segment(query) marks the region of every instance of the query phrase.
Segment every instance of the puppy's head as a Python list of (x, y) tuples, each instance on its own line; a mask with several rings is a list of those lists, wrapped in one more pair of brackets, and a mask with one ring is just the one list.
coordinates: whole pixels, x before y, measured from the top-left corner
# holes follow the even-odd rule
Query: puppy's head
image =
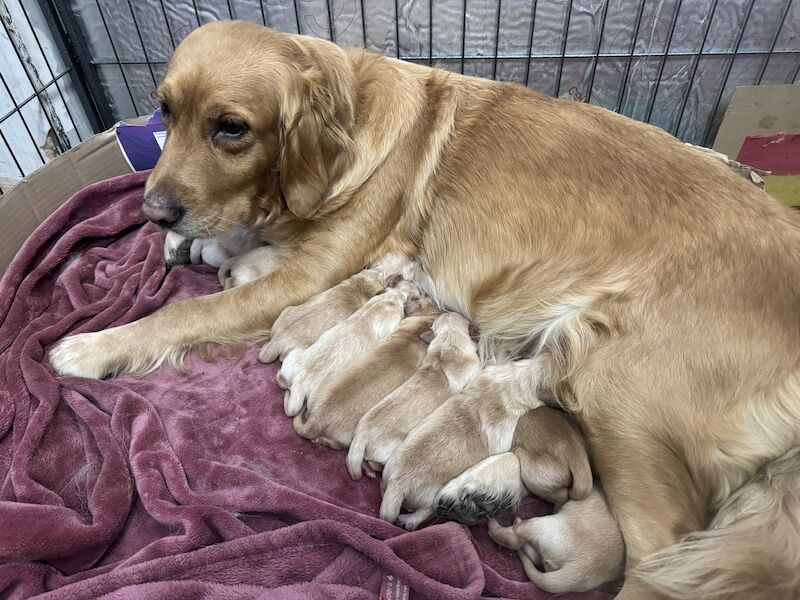
[(164, 150), (146, 185), (144, 211), (150, 219), (188, 237), (212, 237), (237, 224), (253, 228), (282, 214), (284, 219), (311, 219), (317, 215), (331, 186), (352, 161), (351, 131), (354, 120), (355, 77), (347, 55), (334, 45), (318, 40), (281, 34), (256, 24), (240, 22), (213, 22), (194, 31), (176, 49), (158, 93), (168, 134)]

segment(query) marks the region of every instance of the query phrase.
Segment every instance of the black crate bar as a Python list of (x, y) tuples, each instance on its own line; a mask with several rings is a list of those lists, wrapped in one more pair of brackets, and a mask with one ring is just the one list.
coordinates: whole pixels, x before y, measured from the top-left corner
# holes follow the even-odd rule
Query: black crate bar
[(635, 27), (632, 37), (628, 59), (625, 66), (621, 83), (621, 87), (618, 96), (618, 101), (614, 112), (621, 112), (623, 106), (629, 89), (628, 80), (630, 73), (633, 60), (636, 55), (635, 49), (638, 39), (642, 16), (646, 4), (646, 0), (642, 0), (639, 6)]
[(703, 55), (708, 36), (712, 22), (716, 13), (716, 9), (718, 4), (718, 0), (713, 0), (705, 20), (702, 37), (698, 51), (694, 57), (690, 69), (690, 73), (685, 91), (681, 102), (681, 106), (675, 126), (672, 133), (677, 136), (681, 126), (683, 118), (694, 83), (697, 70), (700, 61)]
[(749, 0), (743, 20), (738, 33), (733, 52), (733, 55), (727, 62), (724, 76), (711, 111), (708, 117), (701, 144), (705, 145), (709, 143), (709, 139), (720, 103), (728, 82), (732, 69), (740, 48), (749, 19), (756, 0)]
[[(53, 117), (55, 112), (45, 91), (48, 86), (42, 87), (42, 81), (37, 81), (38, 77), (29, 54), (22, 47), (23, 43), (18, 34), (14, 30), (15, 24), (11, 22), (11, 17), (4, 2), (0, 1), (0, 21), (7, 37), (11, 43), (18, 61), (24, 72), (32, 90), (42, 89), (43, 98), (39, 93), (35, 93), (35, 97), (43, 114), (48, 123), (49, 127), (55, 138), (55, 144), (59, 154), (70, 148), (70, 144), (60, 124), (53, 121)], [(24, 13), (26, 8), (20, 4)]]
[[(35, 28), (25, 7), (20, 0), (20, 4), (28, 27), (32, 34), (39, 51), (42, 56), (50, 76), (50, 80), (54, 83), (57, 91), (72, 125), (73, 129), (78, 137), (79, 141), (84, 141), (81, 133), (77, 126), (68, 102), (66, 100), (59, 84), (58, 79), (71, 70), (69, 68), (57, 77), (47, 56)], [(67, 141), (68, 146), (71, 146), (68, 139)]]
[(665, 45), (665, 54), (662, 58), (659, 65), (658, 73), (655, 79), (655, 87), (651, 96), (648, 101), (648, 105), (646, 111), (645, 122), (650, 123), (656, 100), (667, 59), (670, 54), (670, 50), (676, 27), (678, 17), (682, 7), (683, 0), (678, 0), (676, 7), (672, 16), (668, 36)]
[(114, 116), (96, 69), (92, 64), (87, 45), (80, 25), (74, 13), (70, 10), (66, 10), (62, 3), (57, 0), (39, 0), (39, 6), (58, 50), (69, 65), (74, 76), (75, 88), (93, 131), (98, 132), (111, 126), (114, 122)]
[(560, 49), (560, 58), (555, 87), (553, 95), (557, 97), (559, 95), (565, 60), (567, 42), (571, 20), (573, 4), (573, 0), (568, 0), (565, 19), (565, 24), (563, 28), (563, 34)]
[(587, 103), (591, 102), (591, 96), (595, 78), (599, 63), (602, 44), (605, 28), (607, 14), (610, 0), (606, 0), (603, 5), (602, 9), (600, 29), (597, 42), (595, 49), (595, 55), (585, 95), (585, 100)]
[(763, 62), (758, 76), (756, 80), (756, 86), (761, 84), (769, 62), (773, 55), (781, 32), (782, 31), (792, 4), (793, 0), (787, 0), (781, 17), (775, 30), (768, 53)]

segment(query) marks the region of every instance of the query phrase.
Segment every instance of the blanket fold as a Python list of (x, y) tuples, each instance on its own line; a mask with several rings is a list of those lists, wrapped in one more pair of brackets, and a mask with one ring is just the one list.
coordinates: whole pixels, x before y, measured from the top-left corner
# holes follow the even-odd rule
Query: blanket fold
[[(127, 376), (104, 381), (55, 376), (44, 358), (48, 348), (63, 336), (131, 322), (168, 303), (220, 290), (215, 271), (207, 267), (165, 268), (162, 253), (164, 231), (145, 220), (140, 208), (146, 172), (105, 181), (83, 190), (58, 209), (26, 242), (0, 283), (0, 598), (282, 598), (376, 599), (385, 577), (399, 578), (410, 586), (412, 599), (467, 599), (487, 596), (536, 599), (549, 597), (526, 581), (515, 554), (491, 544), (483, 524), (469, 529), (454, 523), (437, 523), (410, 534), (377, 518), (380, 496), (378, 480), (350, 481), (343, 455), (297, 437), (282, 410), (282, 395), (275, 383), (276, 365), (259, 364), (255, 346), (237, 358), (222, 358), (210, 364), (190, 355), (185, 375), (166, 367), (142, 377)], [(549, 507), (531, 499), (526, 515), (543, 514)], [(610, 595), (596, 592), (572, 597), (604, 599)]]

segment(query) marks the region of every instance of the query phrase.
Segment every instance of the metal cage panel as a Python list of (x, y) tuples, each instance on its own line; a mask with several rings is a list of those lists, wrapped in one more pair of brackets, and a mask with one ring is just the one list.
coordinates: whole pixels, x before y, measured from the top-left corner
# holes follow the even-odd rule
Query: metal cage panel
[(173, 49), (189, 32), (207, 21), (232, 18), (251, 20), (285, 31), (325, 37), (341, 45), (359, 46), (417, 63), (435, 65), (460, 73), (521, 83), (551, 95), (594, 103), (664, 128), (689, 143), (711, 144), (735, 86), (774, 83), (797, 83), (800, 66), (800, 0), (173, 0), (0, 0), (4, 29), (0, 31), (0, 56), (4, 56), (0, 92), (0, 176), (26, 173), (48, 159), (41, 145), (50, 132), (56, 154), (89, 133), (111, 125), (115, 120), (149, 112), (155, 107), (154, 91)]

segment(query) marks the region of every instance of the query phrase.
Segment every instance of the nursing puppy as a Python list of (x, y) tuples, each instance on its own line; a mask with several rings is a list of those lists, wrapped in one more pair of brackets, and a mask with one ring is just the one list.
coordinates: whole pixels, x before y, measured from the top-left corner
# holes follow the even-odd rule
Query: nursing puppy
[(502, 528), (493, 518), (489, 523), (489, 533), (493, 540), (503, 546), (517, 551), (528, 578), (541, 589), (551, 593), (577, 592), (588, 591), (621, 575), (624, 566), (625, 550), (621, 532), (609, 508), (603, 491), (598, 484), (583, 500), (569, 500), (556, 514), (524, 520), (516, 519), (514, 525)]
[(296, 349), (289, 353), (277, 375), (278, 385), (287, 390), (284, 396), (284, 406), (287, 416), (293, 417), (305, 410), (310, 413), (313, 408), (315, 394), (323, 395), (325, 389), (323, 384), (331, 379), (331, 373), (342, 364), (346, 364), (374, 348), (378, 342), (393, 332), (399, 325), (404, 315), (404, 310), (407, 303), (418, 299), (419, 289), (411, 282), (401, 281), (397, 287), (371, 299), (343, 322), (327, 331), (310, 347)]
[(593, 477), (585, 441), (570, 417), (560, 410), (544, 406), (528, 412), (520, 418), (515, 430), (511, 451), (489, 457), (465, 471), (442, 488), (435, 498), (436, 511), (440, 514), (467, 523), (475, 522), (482, 516), (490, 516), (515, 510), (522, 498), (530, 492), (560, 507), (570, 499), (578, 500), (586, 498), (592, 489)]
[[(538, 359), (533, 359), (488, 366), (462, 391), (452, 396), (409, 433), (385, 465), (382, 482), (385, 489), (380, 511), (381, 518), (391, 522), (398, 522), (411, 531), (434, 514), (435, 495), (443, 485), (465, 470), (489, 456), (510, 450), (517, 421), (526, 412), (541, 405), (542, 364)], [(404, 515), (399, 515), (402, 505), (414, 512)]]
[(294, 429), (300, 435), (336, 449), (345, 448), (350, 445), (357, 424), (364, 414), (414, 374), (425, 356), (427, 349), (427, 344), (420, 335), (429, 330), (439, 311), (433, 305), (432, 300), (426, 298), (412, 303), (407, 310), (408, 317), (403, 320), (398, 328), (376, 346), (374, 350), (345, 366), (341, 373), (332, 377), (332, 384), (325, 386), (325, 392), (315, 394), (315, 400), (312, 407), (294, 418)]
[(409, 278), (414, 268), (414, 260), (401, 255), (388, 255), (370, 267), (350, 277), (341, 283), (311, 298), (298, 306), (287, 307), (274, 322), (270, 334), (270, 339), (262, 348), (259, 358), (262, 362), (269, 363), (278, 359), (284, 360), (291, 351), (297, 348), (303, 349), (309, 347), (327, 330), (348, 318), (370, 298), (400, 278)]
[(362, 475), (362, 463), (365, 459), (373, 470), (380, 470), (411, 430), (453, 394), (461, 390), (478, 373), (480, 366), (475, 343), (470, 337), (468, 320), (456, 313), (446, 313), (436, 318), (432, 325), (432, 338), (422, 365), (407, 381), (369, 410), (358, 422), (347, 458), (347, 467), (352, 479), (360, 479)]

